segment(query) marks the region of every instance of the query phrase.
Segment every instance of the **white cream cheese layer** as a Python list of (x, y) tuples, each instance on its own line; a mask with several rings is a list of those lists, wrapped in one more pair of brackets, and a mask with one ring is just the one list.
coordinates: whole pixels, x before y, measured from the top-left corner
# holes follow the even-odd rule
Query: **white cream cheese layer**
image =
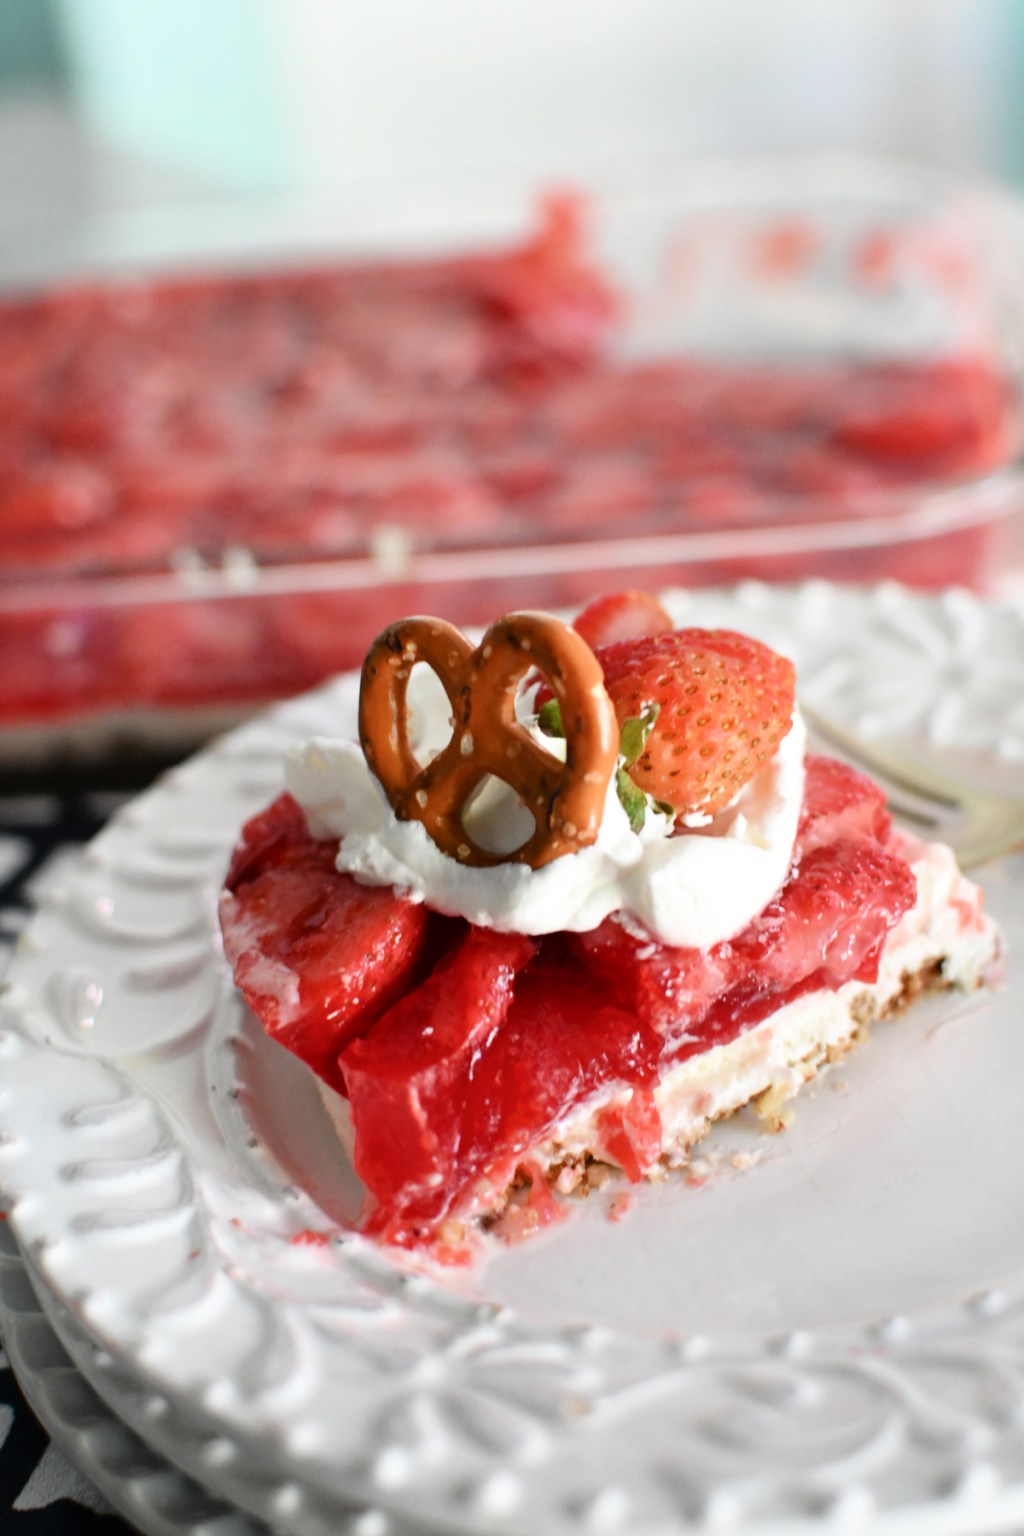
[[(313, 836), (338, 840), (337, 868), (370, 885), (392, 885), (408, 897), (481, 926), (529, 934), (591, 930), (612, 913), (667, 945), (705, 947), (733, 936), (764, 908), (783, 882), (790, 862), (802, 802), (806, 732), (799, 714), (776, 755), (728, 806), (707, 825), (673, 833), (668, 818), (651, 811), (640, 834), (632, 831), (611, 781), (598, 840), (590, 847), (554, 860), (537, 871), (513, 862), (486, 868), (466, 867), (442, 853), (418, 821), (398, 821), (356, 742), (318, 737), (288, 755), (286, 785), (304, 810)], [(497, 783), (476, 810), (475, 834), (486, 847), (515, 847), (531, 829), (522, 807), (508, 788)]]

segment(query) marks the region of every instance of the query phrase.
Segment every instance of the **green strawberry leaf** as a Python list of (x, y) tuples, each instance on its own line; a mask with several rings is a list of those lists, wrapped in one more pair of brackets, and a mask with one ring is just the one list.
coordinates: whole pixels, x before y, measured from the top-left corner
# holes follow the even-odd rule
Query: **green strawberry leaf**
[[(652, 807), (671, 817), (676, 813), (671, 806), (654, 800), (633, 781), (628, 770), (641, 756), (659, 713), (659, 705), (653, 704), (640, 716), (626, 720), (621, 727), (619, 749), (619, 764), (616, 769), (616, 790), (633, 832), (638, 834), (643, 827), (648, 811)], [(549, 737), (564, 738), (564, 732), (558, 700), (551, 698), (542, 705), (538, 713), (538, 724), (542, 732)]]
[(616, 771), (616, 787), (619, 799), (627, 815), (631, 829), (637, 834), (641, 831), (649, 810), (653, 808), (674, 819), (674, 809), (665, 803), (655, 800), (634, 782), (629, 771), (642, 755), (659, 713), (659, 705), (653, 704), (640, 716), (627, 719), (620, 728), (619, 765)]
[(646, 793), (635, 784), (624, 766), (616, 769), (616, 787), (619, 799), (626, 813), (632, 831), (637, 834), (642, 830), (647, 814), (649, 798)]
[(659, 705), (653, 704), (640, 716), (627, 719), (622, 725), (620, 733), (619, 754), (626, 768), (632, 767), (642, 754), (659, 713)]
[(556, 698), (551, 698), (541, 706), (538, 716), (538, 723), (543, 733), (550, 737), (564, 738), (564, 729), (562, 723), (559, 704)]

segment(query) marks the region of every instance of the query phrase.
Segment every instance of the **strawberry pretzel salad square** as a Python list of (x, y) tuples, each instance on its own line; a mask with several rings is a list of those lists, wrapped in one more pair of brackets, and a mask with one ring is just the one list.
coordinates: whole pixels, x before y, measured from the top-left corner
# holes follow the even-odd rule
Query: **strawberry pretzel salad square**
[(441, 618), (411, 618), (391, 625), (374, 642), (363, 666), (358, 721), (339, 721), (339, 737), (313, 739), (287, 757), (287, 791), (243, 827), (221, 898), (221, 926), (236, 985), (269, 1034), (317, 1073), (336, 1129), (367, 1192), (358, 1227), (383, 1242), (444, 1262), (468, 1262), (491, 1237), (518, 1239), (565, 1215), (570, 1200), (617, 1173), (635, 1183), (683, 1166), (713, 1122), (752, 1102), (771, 1127), (785, 1124), (784, 1103), (874, 1020), (898, 1011), (923, 990), (981, 985), (1001, 948), (999, 934), (948, 848), (895, 830), (879, 786), (837, 760), (808, 754), (792, 664), (755, 639), (730, 631), (678, 627), (649, 593), (624, 592), (596, 600), (570, 626), (547, 614), (521, 611), (497, 620), (477, 646)]

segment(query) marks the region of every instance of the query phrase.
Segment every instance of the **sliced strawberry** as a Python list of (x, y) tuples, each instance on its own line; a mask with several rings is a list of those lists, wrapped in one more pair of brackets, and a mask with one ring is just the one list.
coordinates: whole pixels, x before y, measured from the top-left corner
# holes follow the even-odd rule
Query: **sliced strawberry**
[(364, 887), (334, 868), (335, 845), (312, 839), (299, 806), (285, 794), (246, 825), (233, 858), (220, 910), (225, 951), (240, 990), (269, 1033), (335, 1086), (340, 1086), (335, 1062), (339, 1050), (408, 988), (427, 950), (429, 913), (423, 905), (399, 900), (391, 889)]
[(600, 980), (580, 967), (576, 955), (557, 938), (545, 941), (540, 958), (521, 979), (500, 1044), (504, 1094), (503, 1125), (506, 1141), (523, 1147), (534, 1113), (541, 1131), (555, 1124), (589, 1095), (613, 1082), (645, 1086), (654, 1082), (660, 1040), (631, 1006), (624, 1006)]
[[(302, 809), (290, 794), (282, 794), (264, 810), (251, 818), (245, 823), (233, 852), (225, 884), (227, 891), (236, 892), (241, 885), (262, 871), (295, 861), (298, 850), (311, 839)], [(315, 845), (324, 859), (324, 867), (333, 866), (333, 851), (327, 842)]]
[(954, 360), (940, 363), (927, 371), (901, 367), (866, 371), (855, 387), (846, 391), (831, 434), (830, 447), (857, 454), (894, 477), (902, 471), (923, 478), (951, 473), (957, 466), (978, 463), (980, 449), (982, 458), (1005, 450), (1006, 384), (996, 371), (968, 362)]
[(789, 989), (797, 982), (836, 988), (850, 980), (872, 981), (876, 978), (879, 952), (887, 934), (916, 898), (916, 881), (910, 866), (870, 840), (843, 838), (831, 844), (817, 847), (802, 858), (798, 870), (776, 899), (733, 942), (747, 994), (752, 987)]
[(634, 1006), (639, 1018), (661, 1033), (667, 1058), (681, 1059), (733, 1038), (791, 999), (817, 988), (836, 989), (849, 980), (874, 981), (884, 938), (915, 900), (915, 879), (907, 863), (865, 838), (845, 838), (809, 852), (776, 898), (740, 934), (705, 951), (674, 948), (636, 938), (611, 919), (592, 932), (574, 937), (574, 945), (593, 974), (602, 979), (617, 1002)]
[[(459, 1204), (468, 1188), (481, 1179), (500, 1191), (512, 1179), (519, 1164), (565, 1116), (612, 1083), (644, 1091), (654, 1083), (661, 1040), (630, 1011), (610, 1004), (607, 989), (565, 952), (559, 940), (542, 940), (538, 946), (520, 937), (471, 928), (460, 947), (427, 982), (377, 1022), (369, 1036), (348, 1046), (340, 1058), (357, 1130), (356, 1169), (379, 1202), (368, 1228), (400, 1244), (414, 1244)], [(653, 1104), (641, 1091), (634, 1111), (606, 1124), (609, 1141), (635, 1170), (649, 1165), (660, 1149), (659, 1124)]]
[[(486, 1069), (487, 1052), (508, 1011), (515, 977), (536, 953), (536, 944), (526, 937), (466, 926), (460, 943), (420, 986), (407, 994), (378, 1021), (368, 1038), (350, 1043), (341, 1053), (340, 1065), (357, 1131), (354, 1166), (389, 1222), (400, 1211), (403, 1224), (441, 1218), (471, 1174), (479, 1171), (479, 1144), (474, 1148), (469, 1122), (475, 1077)], [(489, 1141), (486, 1150), (492, 1158), (496, 1149)]]
[(584, 207), (576, 195), (556, 193), (546, 199), (542, 210), (544, 225), (535, 238), (519, 250), (482, 262), (476, 282), (494, 321), (488, 336), (493, 351), (492, 368), (496, 377), (536, 384), (565, 373), (572, 375), (581, 365), (594, 360), (606, 338), (608, 324), (617, 312), (618, 302), (613, 290), (584, 258)]
[(658, 716), (642, 754), (629, 771), (641, 789), (675, 808), (679, 815), (695, 812), (712, 814), (726, 805), (774, 754), (792, 725), (796, 681), (792, 664), (756, 640), (730, 631), (685, 629), (606, 646), (598, 653), (620, 724), (657, 706)]
[(656, 636), (672, 629), (672, 620), (654, 596), (644, 590), (624, 590), (596, 599), (585, 607), (574, 621), (573, 627), (594, 650), (618, 642)]
[(659, 1158), (662, 1147), (662, 1122), (652, 1089), (636, 1087), (623, 1105), (608, 1105), (597, 1115), (597, 1133), (600, 1148), (606, 1156), (622, 1167), (632, 1182), (638, 1182)]
[(841, 838), (865, 838), (884, 844), (891, 827), (891, 820), (882, 791), (875, 782), (846, 764), (828, 757), (809, 755), (806, 760), (804, 799), (795, 848), (795, 857), (799, 859), (816, 848)]
[(693, 948), (674, 948), (634, 935), (610, 917), (594, 930), (573, 936), (570, 942), (583, 959), (588, 970), (605, 985), (614, 1001), (623, 1007), (629, 1006), (640, 1020), (658, 1032), (664, 1043), (679, 1023), (687, 1035), (701, 1021), (712, 1001), (733, 985), (736, 974), (731, 947), (716, 946), (706, 951)]

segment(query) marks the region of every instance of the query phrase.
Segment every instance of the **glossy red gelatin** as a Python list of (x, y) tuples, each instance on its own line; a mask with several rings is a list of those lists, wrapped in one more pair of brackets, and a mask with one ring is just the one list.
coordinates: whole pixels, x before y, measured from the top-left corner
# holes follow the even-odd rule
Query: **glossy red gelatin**
[[(0, 596), (0, 720), (26, 723), (78, 712), (231, 704), (289, 694), (360, 662), (373, 636), (395, 612), (442, 611), (465, 625), (520, 606), (569, 606), (599, 581), (614, 547), (617, 582), (664, 584), (664, 560), (636, 555), (648, 537), (885, 517), (887, 498), (965, 483), (1013, 459), (1016, 409), (1010, 382), (982, 351), (902, 362), (726, 362), (680, 356), (625, 362), (612, 356), (618, 303), (585, 251), (577, 207), (565, 199), (552, 204), (539, 235), (513, 250), (458, 258), (96, 285), (0, 303), (0, 566), (9, 580)], [(821, 573), (868, 581), (883, 573), (875, 539), (824, 558), (811, 534), (806, 547), (712, 563), (682, 565), (680, 580), (708, 584), (754, 573), (777, 581)], [(938, 537), (888, 548), (883, 574), (924, 585), (983, 580), (990, 538), (988, 516)], [(314, 591), (253, 581), (253, 565), (347, 561), (341, 584)], [(486, 580), (463, 560), (460, 575), (423, 572), (422, 558), (456, 549), (489, 561)], [(203, 563), (238, 574), (211, 598), (197, 599), (188, 573)], [(777, 273), (807, 245), (784, 229), (757, 258)], [(505, 551), (562, 545), (559, 558), (501, 560)], [(396, 579), (380, 554), (381, 538), (403, 548)], [(159, 576), (159, 592), (124, 581)]]
[(340, 1050), (409, 989), (426, 954), (428, 915), (425, 907), (395, 900), (391, 889), (362, 887), (335, 872), (333, 845), (310, 838), (302, 811), (286, 794), (246, 824), (229, 869), (221, 908), (225, 950), (239, 989), (270, 1035), (297, 1054), (332, 1086), (342, 1088), (337, 1062)]
[[(591, 933), (528, 939), (439, 918), (336, 872), (323, 846), (304, 833), (298, 808), (286, 795), (247, 827), (229, 878), (222, 918), (226, 946), (247, 999), (273, 1034), (348, 1095), (354, 1128), (356, 1168), (373, 1199), (365, 1215), (366, 1229), (402, 1246), (426, 1244), (482, 1185), (500, 1192), (536, 1146), (569, 1114), (621, 1086), (637, 1089), (626, 1112), (607, 1112), (598, 1123), (597, 1145), (637, 1179), (660, 1155), (660, 1125), (651, 1090), (669, 1067), (747, 1030), (783, 1004), (808, 991), (875, 979), (884, 938), (915, 899), (914, 876), (906, 863), (885, 849), (890, 823), (879, 791), (869, 780), (827, 759), (811, 758), (794, 867), (775, 900), (738, 936), (702, 952), (639, 941), (610, 919)], [(333, 1002), (350, 966), (369, 1008), (357, 1016)], [(284, 1010), (279, 989), (253, 986), (268, 960), (290, 967)], [(364, 961), (366, 928), (381, 932), (388, 957), (386, 976)], [(406, 978), (397, 996), (394, 976)]]

